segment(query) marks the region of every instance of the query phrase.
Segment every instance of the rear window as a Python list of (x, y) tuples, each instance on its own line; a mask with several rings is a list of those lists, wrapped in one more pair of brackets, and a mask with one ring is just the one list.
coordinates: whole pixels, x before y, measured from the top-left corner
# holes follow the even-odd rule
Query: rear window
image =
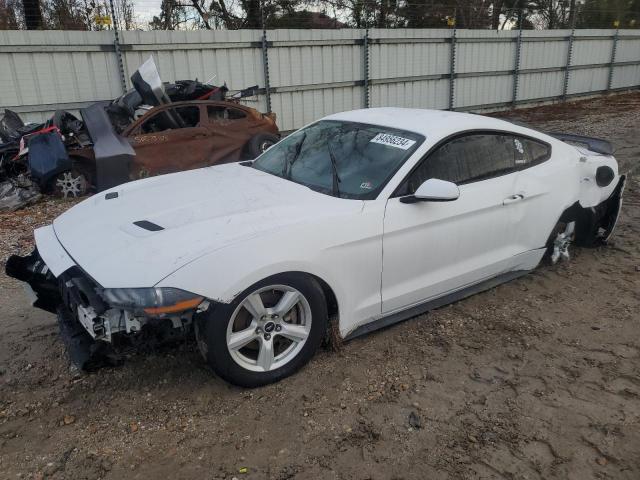
[(551, 157), (551, 149), (549, 145), (531, 139), (520, 137), (514, 137), (514, 144), (516, 148), (516, 155), (515, 164), (518, 169), (531, 167), (542, 163)]
[(246, 113), (239, 109), (231, 107), (221, 106), (207, 106), (208, 117), (211, 122), (218, 122), (223, 123), (229, 121), (238, 120), (242, 119), (246, 117)]

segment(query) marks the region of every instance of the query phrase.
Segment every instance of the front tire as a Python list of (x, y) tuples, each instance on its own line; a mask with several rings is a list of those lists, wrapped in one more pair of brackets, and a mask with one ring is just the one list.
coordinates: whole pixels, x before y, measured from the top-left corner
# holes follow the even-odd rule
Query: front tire
[(215, 304), (198, 325), (199, 344), (208, 362), (216, 374), (230, 383), (244, 387), (257, 387), (278, 381), (294, 373), (309, 361), (323, 340), (327, 326), (327, 310), (325, 298), (321, 286), (311, 277), (301, 273), (287, 273), (273, 276), (255, 284), (243, 292), (230, 304)]
[(50, 181), (50, 191), (55, 197), (66, 198), (82, 197), (87, 195), (92, 191), (93, 180), (95, 176), (94, 172), (87, 166), (78, 162), (72, 158), (72, 169), (58, 174)]

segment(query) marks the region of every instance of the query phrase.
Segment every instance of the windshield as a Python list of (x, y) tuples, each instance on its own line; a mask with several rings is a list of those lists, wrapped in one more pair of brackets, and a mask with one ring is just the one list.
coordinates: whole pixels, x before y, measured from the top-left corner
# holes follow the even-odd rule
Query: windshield
[(351, 122), (324, 120), (297, 131), (276, 144), (256, 159), (253, 163), (254, 168), (282, 177), (324, 193), (344, 198), (363, 199), (373, 199), (396, 171), (424, 140), (423, 135), (391, 128)]

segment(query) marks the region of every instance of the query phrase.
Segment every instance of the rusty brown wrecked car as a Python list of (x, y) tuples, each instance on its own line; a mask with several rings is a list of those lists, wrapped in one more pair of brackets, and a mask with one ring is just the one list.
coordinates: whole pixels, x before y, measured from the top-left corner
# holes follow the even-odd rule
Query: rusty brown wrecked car
[[(126, 128), (122, 133), (135, 152), (129, 166), (129, 179), (133, 180), (144, 177), (203, 167), (219, 163), (254, 158), (279, 140), (279, 133), (274, 114), (263, 114), (254, 109), (234, 102), (201, 100), (178, 102), (154, 107)], [(70, 149), (68, 153), (72, 161), (72, 169), (58, 177), (60, 193), (64, 195), (82, 195), (93, 185), (97, 185), (95, 177), (96, 171), (93, 145), (84, 148)]]
[(0, 210), (9, 190), (11, 208), (17, 208), (28, 199), (37, 198), (40, 193), (52, 193), (62, 196), (81, 196), (93, 190), (98, 192), (143, 177), (163, 174), (256, 157), (280, 139), (274, 113), (264, 114), (239, 102), (243, 99), (255, 96), (260, 90), (257, 85), (240, 90), (230, 95), (226, 83), (218, 86), (193, 80), (180, 80), (164, 83), (151, 56), (131, 77), (132, 89), (112, 101), (99, 101), (79, 110), (80, 118), (68, 111), (56, 111), (52, 118), (41, 124), (25, 124), (15, 112), (6, 110), (0, 118)]

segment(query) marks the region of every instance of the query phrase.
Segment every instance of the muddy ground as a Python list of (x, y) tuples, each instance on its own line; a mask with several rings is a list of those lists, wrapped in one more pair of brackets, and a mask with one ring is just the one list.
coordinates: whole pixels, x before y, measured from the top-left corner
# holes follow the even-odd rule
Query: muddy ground
[[(322, 351), (298, 374), (275, 385), (248, 391), (233, 387), (212, 376), (190, 344), (129, 359), (123, 367), (81, 376), (71, 372), (52, 315), (29, 308), (20, 285), (3, 276), (0, 286), (0, 478), (81, 478), (316, 479), (414, 479), (483, 478), (640, 479), (640, 148), (640, 93), (514, 112), (508, 115), (539, 127), (606, 137), (615, 143), (623, 170), (636, 172), (629, 183), (622, 218), (612, 246), (593, 249), (574, 249), (571, 263), (541, 268), (521, 279), (344, 345), (340, 352)], [(32, 226), (45, 223), (69, 206), (69, 202), (49, 201), (20, 212), (0, 215), (2, 259), (13, 250), (29, 250)]]

